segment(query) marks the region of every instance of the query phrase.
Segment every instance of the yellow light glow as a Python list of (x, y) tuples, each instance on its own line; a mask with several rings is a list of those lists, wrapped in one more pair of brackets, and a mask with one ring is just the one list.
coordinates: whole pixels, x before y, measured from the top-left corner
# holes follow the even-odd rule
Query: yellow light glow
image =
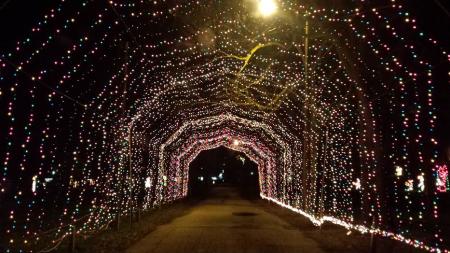
[(261, 15), (266, 17), (272, 15), (277, 11), (278, 7), (275, 1), (276, 0), (259, 0), (259, 11)]

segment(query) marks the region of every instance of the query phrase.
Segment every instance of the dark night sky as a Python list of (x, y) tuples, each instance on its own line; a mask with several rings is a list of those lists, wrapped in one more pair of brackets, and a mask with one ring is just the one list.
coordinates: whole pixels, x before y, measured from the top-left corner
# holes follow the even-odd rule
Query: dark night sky
[[(10, 45), (19, 39), (21, 39), (40, 18), (47, 9), (55, 7), (55, 1), (49, 0), (0, 0), (0, 34), (2, 34), (0, 42), (1, 49), (4, 49), (4, 46)], [(446, 0), (407, 0), (407, 9), (411, 11), (414, 16), (418, 17), (419, 25), (431, 33), (435, 37), (442, 41), (448, 41), (450, 37), (450, 18), (447, 14), (450, 10), (450, 1)], [(442, 6), (441, 8), (438, 3)]]
[(10, 48), (17, 41), (22, 39), (41, 18), (47, 9), (54, 7), (54, 1), (48, 0), (2, 0), (0, 3), (0, 44), (1, 52), (4, 53), (5, 49)]

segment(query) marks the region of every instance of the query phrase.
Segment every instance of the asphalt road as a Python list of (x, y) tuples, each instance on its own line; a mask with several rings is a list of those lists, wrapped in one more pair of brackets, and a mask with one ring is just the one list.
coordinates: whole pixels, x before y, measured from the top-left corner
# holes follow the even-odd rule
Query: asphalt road
[(177, 218), (171, 222), (159, 227), (127, 250), (128, 253), (176, 253), (180, 252), (187, 253), (205, 253), (209, 252), (220, 253), (254, 253), (302, 252), (309, 253), (323, 252), (316, 241), (306, 237), (302, 232), (278, 217), (265, 211), (256, 204), (240, 197), (236, 191), (227, 187), (217, 187), (210, 198), (206, 199), (193, 207), (191, 211), (185, 215)]

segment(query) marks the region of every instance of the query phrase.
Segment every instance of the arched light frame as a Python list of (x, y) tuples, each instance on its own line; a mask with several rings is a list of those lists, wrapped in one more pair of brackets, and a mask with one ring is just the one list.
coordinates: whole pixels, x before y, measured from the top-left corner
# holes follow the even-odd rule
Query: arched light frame
[(282, 153), (281, 161), (283, 162), (282, 175), (285, 177), (281, 180), (285, 184), (287, 179), (287, 175), (292, 172), (291, 163), (291, 152), (289, 146), (285, 144), (281, 137), (273, 131), (271, 127), (263, 123), (251, 120), (245, 119), (229, 113), (211, 116), (184, 123), (178, 130), (167, 139), (167, 141), (160, 146), (159, 157), (157, 171), (158, 175), (157, 177), (159, 182), (164, 181), (164, 173), (161, 173), (166, 170), (165, 166), (166, 156), (166, 148), (172, 143), (178, 140), (179, 137), (186, 131), (204, 126), (210, 126), (216, 124), (220, 124), (227, 121), (230, 122), (234, 122), (246, 125), (254, 129), (259, 129), (269, 136), (283, 149), (281, 153)]
[[(180, 152), (171, 159), (171, 164), (176, 167), (185, 178), (182, 182), (183, 184), (183, 196), (187, 196), (188, 177), (189, 165), (200, 152), (222, 146), (245, 153), (253, 161), (258, 164), (258, 170), (260, 177), (260, 192), (265, 195), (269, 195), (267, 188), (269, 181), (274, 181), (275, 173), (270, 171), (275, 168), (275, 154), (261, 143), (256, 140), (232, 131), (225, 131), (221, 133), (218, 130), (219, 134), (201, 139), (195, 142), (189, 142), (187, 147), (183, 146)], [(232, 141), (238, 139), (240, 143), (239, 145), (234, 145)]]

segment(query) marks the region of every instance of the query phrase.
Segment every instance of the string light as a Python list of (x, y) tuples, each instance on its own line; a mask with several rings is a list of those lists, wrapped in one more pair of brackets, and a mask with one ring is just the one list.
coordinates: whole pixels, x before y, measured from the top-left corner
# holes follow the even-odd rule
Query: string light
[[(449, 252), (449, 242), (441, 230), (439, 196), (450, 188), (447, 165), (436, 165), (440, 154), (435, 130), (438, 118), (434, 101), (439, 72), (433, 65), (449, 59), (445, 47), (420, 28), (419, 19), (406, 10), (406, 1), (390, 0), (379, 6), (367, 1), (353, 1), (345, 6), (306, 6), (294, 0), (222, 1), (110, 1), (100, 3), (89, 1), (69, 2), (62, 0), (49, 9), (25, 37), (0, 56), (0, 192), (2, 227), (0, 231), (0, 242), (7, 252), (39, 250), (56, 245), (71, 234), (89, 235), (103, 229), (120, 215), (126, 215), (130, 210), (149, 209), (187, 196), (189, 163), (203, 150), (224, 146), (244, 153), (258, 165), (261, 196), (306, 217), (318, 226), (330, 222), (352, 230), (384, 236), (432, 252)], [(436, 190), (426, 188), (430, 175), (436, 176)], [(433, 236), (421, 240), (423, 232)]]

